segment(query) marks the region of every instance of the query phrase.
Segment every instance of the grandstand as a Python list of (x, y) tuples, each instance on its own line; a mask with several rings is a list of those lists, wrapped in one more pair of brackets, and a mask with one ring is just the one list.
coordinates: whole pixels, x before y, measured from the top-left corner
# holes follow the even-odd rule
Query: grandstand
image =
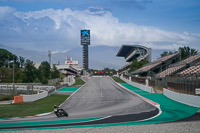
[(149, 62), (151, 62), (151, 48), (149, 48), (139, 45), (122, 45), (116, 56), (120, 57), (124, 57), (127, 63), (127, 64), (122, 67), (121, 69), (122, 71), (126, 71), (129, 70), (130, 66), (132, 61), (135, 60), (139, 61), (146, 60)]
[(163, 57), (151, 63), (149, 63), (137, 70), (131, 73), (131, 74), (136, 75), (143, 76), (143, 77), (145, 76), (154, 75), (159, 73), (163, 71), (164, 70), (166, 70), (169, 66), (170, 65), (175, 63), (180, 60), (180, 55), (177, 51), (176, 53)]
[(198, 65), (192, 66), (182, 71), (177, 74), (179, 76), (200, 76), (200, 63), (196, 64)]
[(71, 59), (73, 58), (66, 58), (65, 64), (63, 65), (56, 65), (57, 69), (62, 73), (66, 75), (73, 75), (77, 76), (81, 74), (80, 73), (82, 69), (83, 68), (78, 65), (78, 61), (76, 60)]
[(74, 76), (80, 75), (80, 70), (76, 68), (73, 66), (71, 66), (66, 64), (64, 65), (56, 65), (57, 69), (63, 74), (68, 75), (76, 75)]
[(194, 64), (199, 62), (200, 60), (200, 56), (198, 53), (197, 55), (191, 56), (184, 60), (169, 66), (169, 68), (156, 75), (157, 78), (163, 78), (169, 75), (175, 74), (182, 71), (182, 70), (186, 69)]
[[(200, 89), (200, 63), (198, 59), (198, 61), (191, 63), (187, 65), (189, 67), (186, 67), (180, 71), (176, 73), (168, 75), (163, 78), (157, 79), (156, 81), (156, 85), (157, 85), (163, 86), (165, 82), (166, 88), (175, 92), (189, 94), (193, 95), (197, 95), (200, 93), (196, 93), (196, 91), (199, 87)], [(195, 55), (198, 56), (200, 55)], [(191, 58), (190, 56), (189, 58)]]
[(122, 45), (122, 46), (119, 51), (118, 50), (117, 56), (122, 57), (124, 57), (126, 61), (127, 62), (131, 62), (136, 59), (138, 61), (144, 60), (145, 59), (149, 62), (151, 62), (151, 48), (149, 48), (139, 45)]
[[(136, 83), (142, 84), (147, 86), (151, 86), (153, 88), (166, 88), (170, 90), (175, 92), (193, 95), (199, 95), (198, 91), (196, 91), (200, 86), (200, 54), (193, 55), (181, 61), (180, 60), (180, 53), (178, 52), (173, 53), (173, 54), (160, 58), (153, 62), (151, 62), (134, 71), (130, 73), (126, 72), (125, 73), (121, 73), (123, 77)], [(125, 61), (129, 61), (129, 56), (134, 54), (130, 54), (131, 52), (126, 54), (128, 54), (127, 56), (124, 52)], [(129, 65), (132, 63), (130, 62), (122, 68), (126, 70), (127, 70)], [(122, 54), (125, 50), (123, 52), (122, 47), (121, 49), (118, 53), (118, 55)], [(134, 57), (131, 59), (138, 59), (138, 57)]]

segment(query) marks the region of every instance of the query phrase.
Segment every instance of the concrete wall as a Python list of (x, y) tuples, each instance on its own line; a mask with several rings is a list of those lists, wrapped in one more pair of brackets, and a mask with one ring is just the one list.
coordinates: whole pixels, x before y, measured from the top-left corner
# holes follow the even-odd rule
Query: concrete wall
[(150, 93), (154, 93), (154, 91), (152, 87), (140, 84), (136, 83), (137, 82), (132, 82), (132, 81), (125, 78), (121, 76), (120, 79), (121, 79), (131, 85), (143, 90), (149, 92)]
[(64, 78), (64, 82), (61, 82), (61, 84), (67, 84), (69, 86), (73, 85), (75, 83), (75, 79), (74, 76), (69, 76)]
[(170, 90), (166, 89), (163, 89), (163, 94), (169, 98), (175, 101), (185, 104), (196, 107), (199, 107), (200, 109), (200, 96), (197, 96), (185, 94), (174, 92)]
[(45, 91), (55, 90), (55, 86), (33, 86), (33, 89), (36, 90), (47, 90)]
[(23, 101), (26, 102), (32, 102), (43, 98), (48, 96), (48, 92), (47, 91), (43, 91), (42, 93), (30, 95), (22, 95), (23, 97)]
[(56, 78), (54, 79), (48, 80), (48, 85), (57, 85), (55, 84), (61, 81), (61, 79), (60, 78)]
[[(169, 98), (175, 101), (185, 104), (196, 107), (199, 107), (200, 109), (200, 96), (197, 96), (185, 94), (174, 92), (170, 90), (166, 89), (163, 89), (163, 94)], [(131, 85), (141, 89), (148, 92), (152, 93), (153, 89), (152, 87), (147, 86), (133, 82), (121, 76), (120, 79), (121, 79)]]

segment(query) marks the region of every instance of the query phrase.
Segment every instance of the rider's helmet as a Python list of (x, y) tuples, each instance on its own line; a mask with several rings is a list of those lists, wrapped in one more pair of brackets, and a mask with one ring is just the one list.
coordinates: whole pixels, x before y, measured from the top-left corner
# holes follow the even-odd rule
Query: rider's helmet
[(54, 105), (54, 108), (57, 108), (57, 105)]

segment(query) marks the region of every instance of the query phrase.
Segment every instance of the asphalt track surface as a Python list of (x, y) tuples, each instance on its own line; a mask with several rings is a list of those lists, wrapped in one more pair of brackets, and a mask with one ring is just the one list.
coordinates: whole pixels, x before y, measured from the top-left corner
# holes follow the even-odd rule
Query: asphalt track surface
[(159, 111), (156, 107), (144, 101), (137, 96), (125, 90), (119, 86), (109, 77), (93, 77), (83, 86), (77, 91), (67, 100), (60, 106), (69, 114), (69, 117), (57, 118), (54, 113), (45, 116), (29, 118), (22, 118), (7, 120), (0, 120), (0, 123), (5, 122), (11, 123), (16, 122), (26, 122), (56, 120), (73, 119), (88, 118), (103, 117), (103, 119), (91, 121), (81, 122), (75, 123), (53, 124), (55, 125), (50, 124), (40, 125), (19, 126), (7, 127), (0, 127), (0, 129), (6, 129), (29, 128), (35, 128), (50, 127), (55, 126), (53, 127), (66, 126), (72, 126), (85, 125), (98, 124), (119, 123), (124, 122), (137, 121), (147, 119), (157, 115)]

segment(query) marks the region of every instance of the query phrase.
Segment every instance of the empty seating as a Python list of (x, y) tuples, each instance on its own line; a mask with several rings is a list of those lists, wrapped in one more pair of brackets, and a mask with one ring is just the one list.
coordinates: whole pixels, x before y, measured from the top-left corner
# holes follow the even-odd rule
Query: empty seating
[(187, 76), (196, 75), (200, 75), (200, 65), (195, 65), (197, 66), (192, 66), (185, 70), (177, 74), (180, 76)]
[(177, 66), (169, 68), (162, 72), (156, 75), (157, 77), (162, 78), (167, 76), (168, 75), (172, 74), (177, 71), (184, 67), (186, 65), (179, 65), (181, 66)]
[(132, 73), (135, 73), (146, 72), (160, 65), (170, 59), (180, 54), (178, 53), (174, 53), (174, 54), (167, 56), (161, 58), (153, 62), (148, 64), (137, 70)]
[(198, 60), (200, 60), (200, 54), (196, 54), (198, 55), (191, 56), (184, 60), (177, 63), (173, 65), (169, 68), (162, 72), (156, 75), (156, 77), (161, 78), (162, 78), (175, 73), (180, 70), (186, 66), (186, 64), (190, 64), (195, 61)]

